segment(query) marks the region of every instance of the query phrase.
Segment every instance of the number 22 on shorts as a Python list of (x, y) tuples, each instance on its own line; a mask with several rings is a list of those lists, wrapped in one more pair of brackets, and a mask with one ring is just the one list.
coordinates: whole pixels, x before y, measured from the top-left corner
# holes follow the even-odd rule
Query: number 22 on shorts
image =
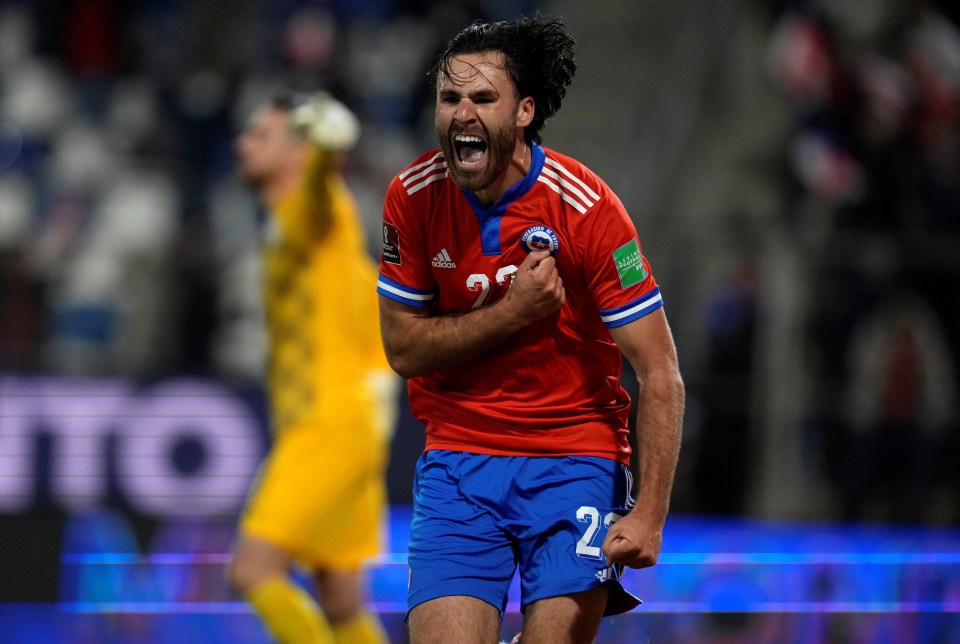
[[(578, 522), (587, 524), (586, 530), (576, 545), (576, 555), (580, 557), (601, 560), (605, 559), (599, 546), (592, 545), (600, 527), (600, 513), (597, 508), (589, 506), (581, 506), (577, 511), (576, 515)], [(609, 512), (603, 518), (603, 527), (607, 529), (623, 517), (613, 512)]]

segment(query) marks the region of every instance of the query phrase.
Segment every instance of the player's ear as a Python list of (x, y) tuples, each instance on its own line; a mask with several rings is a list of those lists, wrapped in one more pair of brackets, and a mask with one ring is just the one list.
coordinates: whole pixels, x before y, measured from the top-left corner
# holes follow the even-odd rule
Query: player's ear
[(535, 113), (535, 105), (532, 97), (525, 97), (519, 101), (517, 109), (517, 127), (526, 127), (531, 123)]

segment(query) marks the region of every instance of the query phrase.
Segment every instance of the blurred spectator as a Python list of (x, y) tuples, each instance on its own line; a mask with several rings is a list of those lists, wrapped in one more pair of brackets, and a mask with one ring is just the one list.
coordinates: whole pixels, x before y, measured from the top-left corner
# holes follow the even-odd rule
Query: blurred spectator
[(928, 9), (923, 11), (917, 24), (906, 36), (904, 60), (906, 66), (915, 80), (917, 99), (917, 121), (915, 134), (919, 156), (918, 196), (922, 210), (922, 223), (929, 231), (960, 233), (960, 31), (955, 23), (936, 11)]
[[(0, 177), (0, 369), (15, 370), (29, 370), (39, 357), (35, 354), (39, 343), (43, 298), (42, 287), (30, 270), (28, 260), (24, 252), (32, 227), (31, 211), (33, 192), (29, 183), (21, 176), (12, 175)], [(0, 157), (0, 171), (4, 162)]]
[(945, 431), (950, 427), (955, 409), (956, 382), (954, 376), (954, 361), (940, 319), (924, 300), (908, 289), (895, 288), (864, 315), (854, 330), (846, 353), (847, 379), (843, 406), (850, 438), (847, 449), (844, 508), (844, 517), (851, 520), (876, 519), (904, 523), (926, 522), (932, 519), (928, 512), (932, 504), (918, 501), (931, 499), (938, 479), (937, 452), (945, 446)]
[[(791, 183), (787, 202), (788, 230), (796, 233), (797, 248), (806, 265), (808, 343), (813, 393), (803, 422), (814, 429), (811, 445), (828, 464), (844, 497), (841, 511), (846, 517), (902, 521), (932, 520), (938, 449), (955, 443), (956, 351), (960, 344), (956, 298), (935, 284), (955, 279), (960, 213), (960, 36), (956, 10), (946, 3), (897, 1), (856, 11), (842, 3), (804, 2), (791, 4), (774, 29), (767, 52), (771, 76), (794, 112), (794, 128), (785, 147)], [(889, 279), (894, 272), (915, 276), (907, 291), (892, 293)], [(891, 377), (901, 378), (897, 387), (882, 384)], [(848, 443), (837, 438), (849, 432)]]
[(48, 349), (48, 363), (54, 372), (73, 375), (108, 374), (151, 375), (170, 353), (169, 334), (171, 313), (170, 286), (170, 264), (176, 230), (173, 186), (166, 175), (141, 168), (128, 168), (120, 173), (120, 180), (105, 191), (83, 238), (70, 256), (61, 258), (60, 268), (52, 281), (54, 325)]
[(796, 132), (789, 146), (789, 159), (794, 178), (803, 192), (831, 210), (834, 226), (874, 230), (896, 230), (905, 224), (910, 163), (913, 151), (907, 140), (912, 91), (910, 79), (898, 63), (878, 52), (856, 48), (837, 41), (836, 34), (840, 29), (815, 12), (788, 12), (775, 31), (770, 50), (772, 71), (784, 93), (795, 102), (797, 118)]
[(702, 420), (695, 446), (693, 473), (696, 511), (714, 514), (741, 515), (745, 512), (753, 462), (754, 440), (751, 418), (754, 347), (756, 329), (758, 276), (756, 267), (750, 262), (745, 262), (736, 268), (725, 289), (716, 294), (708, 309), (707, 326), (706, 368), (702, 380)]

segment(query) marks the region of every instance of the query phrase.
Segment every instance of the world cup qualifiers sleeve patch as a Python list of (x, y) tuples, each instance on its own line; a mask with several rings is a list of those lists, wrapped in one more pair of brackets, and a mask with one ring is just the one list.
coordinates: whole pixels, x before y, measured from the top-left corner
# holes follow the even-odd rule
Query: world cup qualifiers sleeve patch
[(383, 220), (383, 248), (382, 253), (384, 262), (397, 265), (401, 265), (402, 261), (400, 251), (400, 237), (396, 226), (389, 222)]
[(620, 280), (622, 288), (627, 288), (635, 285), (643, 281), (649, 275), (644, 266), (642, 253), (641, 253), (638, 241), (635, 237), (629, 242), (616, 249), (613, 253), (613, 257)]

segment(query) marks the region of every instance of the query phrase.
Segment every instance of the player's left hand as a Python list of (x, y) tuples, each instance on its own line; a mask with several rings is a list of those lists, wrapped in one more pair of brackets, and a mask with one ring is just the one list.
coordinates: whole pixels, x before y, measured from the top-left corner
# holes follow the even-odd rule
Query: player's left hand
[(662, 543), (662, 526), (643, 519), (640, 515), (632, 512), (610, 526), (602, 546), (602, 550), (607, 560), (608, 565), (618, 563), (634, 568), (643, 568), (655, 565), (658, 559)]

